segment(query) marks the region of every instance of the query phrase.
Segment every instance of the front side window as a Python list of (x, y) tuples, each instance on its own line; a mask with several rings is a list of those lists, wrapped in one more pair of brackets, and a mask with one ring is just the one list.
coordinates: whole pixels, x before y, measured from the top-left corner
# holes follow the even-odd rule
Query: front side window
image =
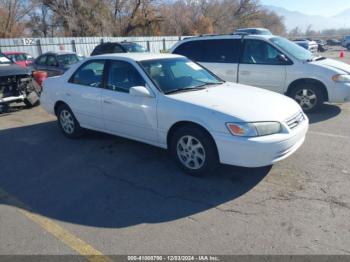
[(143, 47), (140, 45), (133, 43), (122, 43), (122, 45), (127, 52), (132, 53), (138, 53), (147, 52), (147, 50)]
[(191, 61), (186, 58), (171, 58), (169, 59), (164, 59), (148, 60), (140, 62), (141, 65), (145, 71), (149, 76), (153, 82), (157, 85), (160, 90), (167, 94), (184, 91), (186, 90), (203, 89), (211, 85), (217, 85), (222, 83), (221, 80), (199, 65)]
[(103, 74), (105, 62), (104, 60), (99, 60), (97, 61), (93, 60), (95, 61), (90, 61), (81, 66), (74, 74), (70, 80), (69, 82), (76, 84), (94, 87), (100, 87), (102, 86), (103, 78)]
[(27, 60), (27, 58), (25, 54), (16, 54), (12, 56), (15, 56), (13, 57), (12, 57), (15, 61), (22, 62)]
[(242, 63), (249, 64), (255, 64), (274, 65), (278, 65), (282, 64), (278, 57), (278, 56), (282, 54), (275, 48), (266, 42), (265, 41), (255, 40), (246, 40), (242, 59)]
[(44, 56), (41, 56), (38, 58), (36, 63), (39, 65), (45, 65), (46, 64), (46, 60), (47, 56), (46, 55), (42, 55)]
[(139, 73), (134, 66), (127, 62), (121, 61), (111, 61), (109, 68), (106, 88), (113, 91), (117, 91), (127, 93), (129, 93), (130, 88), (136, 86), (145, 86), (145, 81)]
[(47, 66), (52, 66), (54, 67), (58, 65), (57, 62), (56, 57), (52, 55), (48, 55), (50, 56), (47, 56), (47, 58), (46, 62)]
[(64, 55), (58, 55), (57, 58), (59, 64), (64, 66), (68, 66), (73, 64), (79, 62), (79, 59), (77, 55), (75, 54), (66, 54)]

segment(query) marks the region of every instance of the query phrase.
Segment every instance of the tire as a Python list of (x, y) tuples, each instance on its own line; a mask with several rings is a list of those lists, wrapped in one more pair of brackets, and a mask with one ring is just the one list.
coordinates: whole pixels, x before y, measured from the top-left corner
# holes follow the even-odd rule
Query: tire
[(57, 111), (58, 124), (62, 132), (66, 137), (71, 138), (71, 139), (80, 137), (82, 134), (83, 129), (80, 126), (80, 125), (76, 119), (70, 108), (66, 105), (60, 105)]
[(292, 98), (299, 104), (305, 113), (309, 113), (317, 111), (324, 102), (325, 100), (324, 95), (320, 87), (317, 86), (313, 84), (302, 84), (292, 89), (290, 96)]
[(171, 140), (171, 147), (170, 149), (172, 154), (180, 168), (190, 175), (199, 176), (209, 173), (217, 168), (219, 161), (217, 150), (215, 143), (211, 136), (201, 128), (193, 126), (186, 126), (178, 129), (174, 134)]

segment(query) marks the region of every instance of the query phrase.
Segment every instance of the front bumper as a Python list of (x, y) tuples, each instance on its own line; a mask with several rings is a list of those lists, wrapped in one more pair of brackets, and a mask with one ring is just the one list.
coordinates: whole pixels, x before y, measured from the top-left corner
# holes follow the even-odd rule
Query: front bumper
[(308, 129), (308, 121), (307, 119), (294, 130), (290, 130), (289, 133), (278, 134), (261, 137), (249, 138), (236, 137), (229, 134), (215, 134), (214, 136), (219, 154), (220, 162), (223, 164), (246, 167), (261, 167), (271, 165), (288, 157), (294, 153), (303, 143)]
[(331, 90), (328, 90), (329, 96), (329, 102), (334, 103), (340, 103), (349, 102), (350, 100), (350, 83), (335, 83), (333, 87), (331, 87)]

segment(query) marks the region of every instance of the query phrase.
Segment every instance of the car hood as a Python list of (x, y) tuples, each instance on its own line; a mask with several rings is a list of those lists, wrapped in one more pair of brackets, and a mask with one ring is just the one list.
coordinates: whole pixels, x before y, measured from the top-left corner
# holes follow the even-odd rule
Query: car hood
[(331, 69), (339, 71), (339, 70), (342, 71), (347, 74), (350, 74), (350, 65), (342, 62), (331, 59), (325, 59), (321, 60), (312, 62), (312, 64), (317, 65), (323, 66), (328, 68)]
[(20, 66), (16, 64), (12, 64), (10, 65), (0, 65), (0, 77), (7, 76), (21, 75), (25, 75), (28, 74), (28, 70), (27, 69)]
[(203, 90), (186, 92), (173, 94), (167, 96), (176, 100), (189, 103), (226, 114), (236, 118), (237, 121), (284, 121), (297, 113), (301, 110), (300, 106), (293, 100), (283, 95), (259, 88), (227, 82), (217, 86), (213, 86)]

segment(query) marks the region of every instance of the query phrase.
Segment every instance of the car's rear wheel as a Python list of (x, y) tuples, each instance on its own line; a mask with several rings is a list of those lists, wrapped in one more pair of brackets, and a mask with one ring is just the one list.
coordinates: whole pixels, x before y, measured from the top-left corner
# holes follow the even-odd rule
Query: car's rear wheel
[(303, 84), (293, 89), (291, 93), (291, 97), (299, 103), (299, 104), (305, 113), (313, 112), (319, 109), (319, 107), (323, 104), (324, 100), (324, 96), (322, 90), (318, 87), (312, 84)]
[(74, 115), (69, 107), (65, 105), (60, 105), (57, 111), (58, 124), (63, 134), (69, 138), (76, 138), (82, 135), (82, 129), (79, 124)]
[(171, 148), (172, 154), (175, 158), (178, 164), (183, 170), (189, 174), (194, 175), (201, 175), (206, 174), (213, 170), (217, 167), (219, 163), (217, 151), (215, 143), (210, 135), (199, 127), (190, 126), (186, 126), (177, 130), (174, 134), (171, 141)]

